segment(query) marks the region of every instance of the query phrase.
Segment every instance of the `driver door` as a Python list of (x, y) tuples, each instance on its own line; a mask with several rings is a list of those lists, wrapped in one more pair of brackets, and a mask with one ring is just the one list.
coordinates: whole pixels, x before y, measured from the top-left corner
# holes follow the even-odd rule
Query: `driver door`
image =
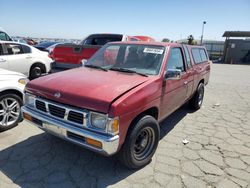
[(166, 72), (170, 69), (170, 70), (177, 69), (181, 71), (179, 78), (168, 78), (164, 80), (163, 84), (162, 93), (161, 112), (160, 117), (164, 118), (170, 114), (178, 108), (183, 104), (186, 98), (187, 92), (187, 84), (188, 74), (186, 73), (186, 69), (184, 61), (183, 52), (182, 48), (180, 47), (173, 47), (175, 48), (171, 48), (170, 55), (167, 61)]

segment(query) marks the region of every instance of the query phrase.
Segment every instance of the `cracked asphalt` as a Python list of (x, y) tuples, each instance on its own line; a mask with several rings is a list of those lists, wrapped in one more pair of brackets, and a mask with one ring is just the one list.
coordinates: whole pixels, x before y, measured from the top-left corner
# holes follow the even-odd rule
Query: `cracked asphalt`
[[(206, 88), (203, 108), (196, 112), (191, 112), (185, 105), (161, 123), (161, 140), (151, 163), (142, 169), (134, 171), (128, 170), (119, 164), (116, 157), (107, 158), (94, 153), (45, 133), (37, 128), (24, 121), (18, 127), (0, 134), (0, 188), (17, 187), (92, 187), (167, 187), (173, 188), (184, 187), (213, 187), (230, 188), (245, 187), (250, 188), (250, 66), (244, 65), (233, 65), (213, 64), (210, 81)], [(190, 142), (185, 145), (181, 142), (185, 138)]]

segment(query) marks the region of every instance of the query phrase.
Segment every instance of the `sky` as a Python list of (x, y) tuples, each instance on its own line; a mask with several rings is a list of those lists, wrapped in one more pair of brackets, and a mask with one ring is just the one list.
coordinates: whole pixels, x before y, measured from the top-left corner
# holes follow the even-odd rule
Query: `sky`
[(147, 35), (159, 40), (163, 38), (168, 38), (172, 40), (186, 39), (188, 35), (192, 34), (195, 39), (200, 39), (203, 21), (207, 22), (204, 28), (204, 39), (215, 40), (224, 40), (222, 36), (225, 30), (235, 31), (237, 30), (246, 31), (250, 31), (250, 0), (173, 0), (169, 1), (165, 0), (104, 0), (30, 0), (0, 0), (0, 26), (12, 36), (39, 37), (77, 39), (82, 39), (88, 35), (94, 33), (118, 33), (130, 35)]

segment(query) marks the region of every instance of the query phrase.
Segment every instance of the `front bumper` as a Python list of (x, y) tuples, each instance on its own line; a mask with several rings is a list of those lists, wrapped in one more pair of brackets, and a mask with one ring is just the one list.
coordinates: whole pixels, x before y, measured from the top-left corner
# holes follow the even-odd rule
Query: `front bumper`
[[(118, 151), (119, 143), (119, 135), (112, 136), (104, 135), (103, 135), (99, 133), (92, 132), (92, 131), (80, 128), (74, 126), (69, 123), (65, 123), (65, 122), (49, 116), (32, 109), (28, 108), (24, 106), (23, 108), (22, 106), (22, 113), (25, 113), (29, 115), (35, 119), (35, 121), (32, 121), (25, 119), (34, 125), (43, 130), (50, 133), (63, 139), (79, 145), (91, 150), (107, 156), (111, 155), (117, 152)], [(88, 139), (86, 138), (92, 139), (98, 141), (102, 143), (102, 148), (98, 148), (88, 144), (85, 139)], [(38, 123), (35, 122), (42, 122), (42, 124)]]

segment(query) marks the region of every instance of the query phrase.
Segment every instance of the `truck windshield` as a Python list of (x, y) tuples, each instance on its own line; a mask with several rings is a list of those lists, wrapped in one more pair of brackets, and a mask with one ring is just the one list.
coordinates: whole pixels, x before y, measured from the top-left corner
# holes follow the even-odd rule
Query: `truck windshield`
[(116, 71), (125, 72), (124, 70), (128, 70), (127, 72), (136, 72), (141, 74), (150, 75), (157, 75), (160, 69), (164, 55), (165, 47), (161, 46), (152, 45), (132, 44), (108, 44), (104, 46), (87, 61), (86, 66), (92, 65), (104, 68), (111, 71)]

